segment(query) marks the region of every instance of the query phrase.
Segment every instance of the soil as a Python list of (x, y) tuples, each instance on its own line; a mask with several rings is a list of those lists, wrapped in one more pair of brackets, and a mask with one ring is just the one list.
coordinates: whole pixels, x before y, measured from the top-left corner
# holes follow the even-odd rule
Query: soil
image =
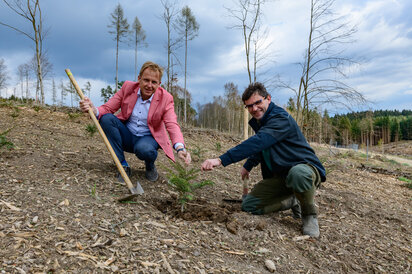
[[(157, 164), (160, 175), (158, 182), (148, 182), (144, 176), (144, 163), (131, 154), (125, 155), (132, 169), (131, 181), (140, 183), (146, 192), (128, 203), (119, 203), (118, 199), (128, 195), (128, 189), (116, 179), (117, 170), (98, 133), (91, 137), (85, 127), (92, 121), (85, 115), (61, 109), (39, 108), (3, 104), (0, 108), (0, 134), (9, 129), (6, 139), (14, 144), (14, 149), (0, 148), (0, 273), (63, 273), (67, 272), (86, 273), (120, 272), (138, 273), (262, 273), (273, 271), (280, 273), (300, 272), (305, 273), (411, 273), (412, 239), (411, 190), (405, 181), (412, 180), (412, 165), (379, 155), (366, 158), (362, 152), (340, 151), (314, 144), (314, 148), (327, 169), (327, 180), (317, 192), (316, 201), (319, 210), (320, 238), (316, 239), (301, 236), (301, 220), (293, 219), (290, 210), (262, 216), (254, 216), (241, 211), (240, 203), (225, 202), (221, 199), (241, 199), (242, 184), (239, 178), (240, 163), (200, 174), (198, 180), (211, 180), (216, 184), (197, 190), (195, 199), (188, 203), (183, 214), (176, 201), (177, 193), (168, 186), (165, 167), (170, 165), (163, 152), (159, 152)], [(192, 167), (199, 167), (204, 159), (217, 156), (242, 141), (238, 137), (206, 129), (182, 128), (188, 148), (192, 151)], [(412, 155), (403, 153), (412, 143), (406, 143), (398, 152), (394, 145), (390, 151), (393, 155), (403, 155), (410, 159)], [(251, 186), (261, 178), (258, 167), (251, 172)]]

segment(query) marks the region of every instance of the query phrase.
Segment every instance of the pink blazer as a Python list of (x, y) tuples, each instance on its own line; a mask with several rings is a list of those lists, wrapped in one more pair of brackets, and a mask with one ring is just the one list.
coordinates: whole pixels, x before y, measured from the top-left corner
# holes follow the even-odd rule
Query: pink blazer
[[(165, 153), (171, 160), (175, 161), (173, 151), (172, 145), (179, 142), (184, 144), (184, 141), (179, 124), (177, 122), (177, 117), (174, 110), (174, 105), (173, 96), (160, 86), (155, 92), (149, 108), (147, 123), (152, 135)], [(103, 114), (114, 113), (120, 109), (122, 110), (116, 115), (122, 122), (128, 120), (131, 115), (137, 100), (137, 95), (139, 88), (139, 82), (126, 81), (118, 92), (102, 106), (98, 107), (99, 113), (99, 120)], [(172, 142), (170, 144), (169, 135)]]

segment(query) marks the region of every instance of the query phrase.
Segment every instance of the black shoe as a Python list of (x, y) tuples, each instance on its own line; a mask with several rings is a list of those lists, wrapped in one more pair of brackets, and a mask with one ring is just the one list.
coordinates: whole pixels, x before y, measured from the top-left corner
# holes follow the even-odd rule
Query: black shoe
[(159, 176), (156, 168), (155, 166), (152, 170), (146, 170), (145, 175), (148, 180), (152, 182), (158, 181), (157, 180)]
[[(131, 175), (131, 168), (128, 166), (123, 166), (124, 169), (128, 177), (132, 176)], [(120, 173), (120, 171), (117, 176), (118, 181), (120, 182), (124, 182), (124, 180)]]

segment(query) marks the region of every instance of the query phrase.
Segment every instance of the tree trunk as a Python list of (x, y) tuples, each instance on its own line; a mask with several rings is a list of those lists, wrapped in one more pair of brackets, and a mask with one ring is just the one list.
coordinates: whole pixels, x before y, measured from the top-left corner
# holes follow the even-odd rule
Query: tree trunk
[(184, 84), (184, 124), (188, 123), (187, 122), (187, 100), (186, 89), (187, 65), (187, 51), (188, 31), (186, 28), (185, 39), (185, 67)]
[(118, 84), (118, 56), (119, 40), (119, 35), (117, 35), (116, 44), (116, 78), (115, 83), (116, 81), (115, 86), (115, 92), (117, 92)]

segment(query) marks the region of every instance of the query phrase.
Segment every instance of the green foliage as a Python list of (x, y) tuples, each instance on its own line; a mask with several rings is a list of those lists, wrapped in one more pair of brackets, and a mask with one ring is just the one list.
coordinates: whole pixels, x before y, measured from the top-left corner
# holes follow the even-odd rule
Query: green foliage
[(385, 159), (383, 159), (385, 163), (386, 162), (387, 162), (391, 164), (392, 165), (400, 165), (400, 163), (392, 159), (383, 158)]
[(195, 168), (187, 169), (181, 164), (178, 161), (172, 164), (173, 169), (165, 167), (168, 173), (168, 184), (178, 192), (178, 201), (181, 206), (181, 210), (183, 213), (185, 204), (189, 201), (193, 200), (195, 195), (194, 196), (194, 191), (207, 185), (211, 185), (215, 184), (212, 181), (208, 180), (197, 182), (191, 182), (196, 179), (200, 170)]
[(19, 116), (20, 109), (18, 107), (14, 107), (13, 109), (13, 113), (9, 115), (11, 115), (11, 117), (15, 118)]
[(221, 143), (220, 142), (217, 142), (215, 143), (216, 151), (220, 152), (218, 151), (221, 151)]
[[(107, 88), (102, 88), (101, 91), (101, 96), (105, 103), (115, 94), (115, 90), (113, 90), (111, 86), (108, 85)], [(125, 81), (122, 81), (118, 83), (118, 89), (122, 89), (121, 88)]]
[(33, 109), (37, 112), (41, 109), (41, 107), (37, 105), (36, 105), (32, 107), (34, 108)]
[(94, 198), (98, 198), (97, 196), (96, 183), (94, 183), (91, 187), (90, 191), (90, 195)]
[(12, 107), (13, 103), (12, 101), (2, 98), (0, 98), (0, 107)]
[(397, 179), (406, 183), (406, 187), (409, 187), (407, 188), (412, 189), (412, 180), (404, 177), (400, 177)]
[(87, 129), (85, 130), (89, 133), (90, 137), (93, 137), (96, 132), (97, 132), (97, 128), (95, 124), (87, 124), (85, 129)]
[(13, 143), (6, 138), (6, 135), (12, 128), (9, 129), (1, 133), (0, 134), (0, 149), (4, 147), (9, 150), (14, 148), (16, 146)]
[(80, 112), (70, 112), (68, 113), (67, 113), (70, 120), (74, 120), (82, 115), (82, 113)]
[[(338, 126), (340, 121), (344, 119), (349, 119), (351, 126), (350, 138), (356, 142), (361, 142), (361, 133), (366, 131), (373, 132), (377, 135), (384, 133), (385, 138), (383, 143), (394, 142), (401, 140), (412, 140), (412, 110), (395, 111), (387, 110), (377, 110), (375, 111), (354, 112), (342, 115), (335, 115), (332, 119), (332, 125)], [(370, 120), (370, 128), (366, 128), (367, 121)], [(339, 142), (339, 135), (337, 135), (338, 139)]]
[(107, 86), (107, 88), (102, 88), (101, 91), (101, 97), (103, 98), (104, 102), (107, 102), (114, 94), (115, 93), (111, 86)]

